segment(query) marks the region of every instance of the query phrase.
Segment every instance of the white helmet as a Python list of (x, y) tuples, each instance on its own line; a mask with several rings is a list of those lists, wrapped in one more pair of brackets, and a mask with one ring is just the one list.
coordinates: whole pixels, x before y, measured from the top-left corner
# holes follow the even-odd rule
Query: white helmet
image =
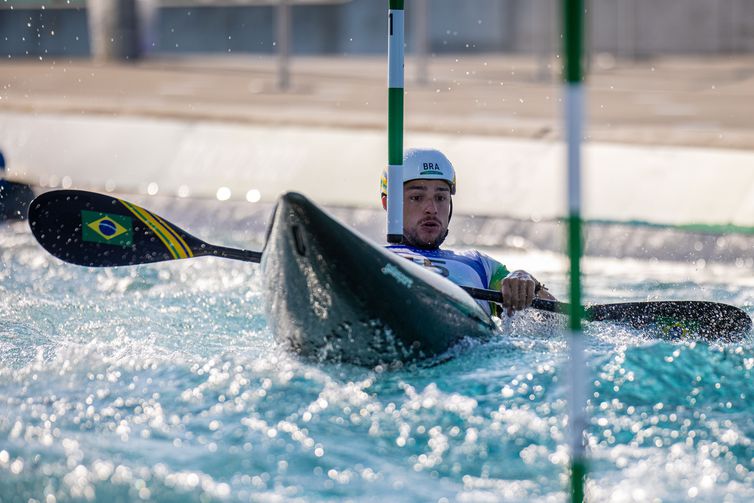
[[(435, 149), (425, 149), (413, 148), (405, 151), (403, 161), (403, 182), (419, 179), (437, 179), (446, 181), (449, 185), (451, 195), (454, 195), (456, 191), (456, 178), (455, 171), (451, 163), (444, 154)], [(387, 169), (385, 169), (382, 175), (380, 185), (380, 192), (382, 196), (387, 196)]]

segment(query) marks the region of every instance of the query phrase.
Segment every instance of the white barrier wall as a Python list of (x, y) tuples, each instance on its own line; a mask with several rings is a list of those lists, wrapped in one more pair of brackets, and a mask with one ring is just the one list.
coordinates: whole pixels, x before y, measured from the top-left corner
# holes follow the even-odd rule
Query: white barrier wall
[[(290, 190), (302, 191), (323, 204), (363, 207), (378, 207), (378, 181), (385, 161), (386, 141), (383, 131), (293, 127), (269, 127), (122, 118), (0, 114), (0, 131), (10, 179), (48, 187), (70, 187), (128, 192), (215, 197), (220, 188), (229, 188), (232, 199), (244, 199), (250, 191), (258, 191), (262, 201), (273, 201), (278, 194)], [(636, 221), (676, 225), (690, 224), (754, 226), (754, 151), (675, 147), (659, 147), (592, 143), (585, 146), (584, 191), (584, 217), (591, 220)], [(548, 219), (564, 216), (565, 200), (564, 150), (562, 144), (547, 141), (441, 134), (406, 134), (405, 146), (431, 146), (442, 149), (456, 165), (459, 175), (459, 192), (454, 203), (457, 213), (514, 217), (524, 219)]]

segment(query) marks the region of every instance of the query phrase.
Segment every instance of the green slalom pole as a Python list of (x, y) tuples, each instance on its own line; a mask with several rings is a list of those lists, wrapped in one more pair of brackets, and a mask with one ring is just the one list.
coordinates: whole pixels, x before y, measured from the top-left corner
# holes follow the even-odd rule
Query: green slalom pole
[(387, 197), (387, 242), (392, 243), (401, 243), (403, 238), (403, 185), (402, 181), (404, 92), (404, 0), (389, 0), (388, 21), (388, 174)]
[(569, 403), (570, 449), (570, 490), (572, 503), (583, 502), (585, 498), (585, 482), (587, 470), (587, 462), (584, 441), (584, 433), (586, 425), (586, 373), (583, 346), (582, 320), (583, 316), (581, 278), (582, 236), (581, 201), (581, 141), (583, 129), (583, 117), (584, 99), (582, 67), (584, 11), (584, 0), (564, 0), (564, 44), (565, 66), (564, 78), (565, 90), (565, 128), (567, 140), (568, 186), (568, 250), (570, 266), (570, 343), (571, 381)]

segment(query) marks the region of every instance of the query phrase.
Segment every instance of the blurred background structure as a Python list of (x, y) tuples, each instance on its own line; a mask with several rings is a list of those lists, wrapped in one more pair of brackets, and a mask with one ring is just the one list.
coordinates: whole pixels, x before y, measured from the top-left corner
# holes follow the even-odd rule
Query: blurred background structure
[[(384, 2), (372, 0), (5, 0), (0, 3), (1, 52), (13, 56), (86, 56), (130, 59), (149, 53), (173, 54), (246, 52), (253, 53), (273, 53), (278, 39), (276, 18), (282, 6), (290, 5), (292, 52), (304, 55), (376, 54), (385, 52)], [(588, 45), (592, 52), (639, 58), (665, 54), (718, 54), (754, 51), (754, 4), (749, 0), (588, 0)], [(465, 0), (461, 3), (457, 0), (418, 0), (407, 2), (407, 17), (425, 23), (426, 28), (406, 30), (409, 52), (421, 46), (431, 53), (504, 51), (530, 53), (559, 50), (559, 2), (552, 0)]]

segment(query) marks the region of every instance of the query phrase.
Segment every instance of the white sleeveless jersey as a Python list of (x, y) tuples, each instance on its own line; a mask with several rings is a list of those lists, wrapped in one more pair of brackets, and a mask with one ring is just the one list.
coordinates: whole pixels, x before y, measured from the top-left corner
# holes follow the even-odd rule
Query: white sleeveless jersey
[[(491, 289), (499, 291), (503, 280), (510, 272), (503, 264), (476, 250), (458, 251), (435, 249), (429, 250), (403, 245), (390, 245), (386, 248), (399, 255), (426, 267), (442, 275), (458, 285), (478, 288)], [(496, 306), (484, 301), (477, 301), (488, 314), (498, 314)]]

